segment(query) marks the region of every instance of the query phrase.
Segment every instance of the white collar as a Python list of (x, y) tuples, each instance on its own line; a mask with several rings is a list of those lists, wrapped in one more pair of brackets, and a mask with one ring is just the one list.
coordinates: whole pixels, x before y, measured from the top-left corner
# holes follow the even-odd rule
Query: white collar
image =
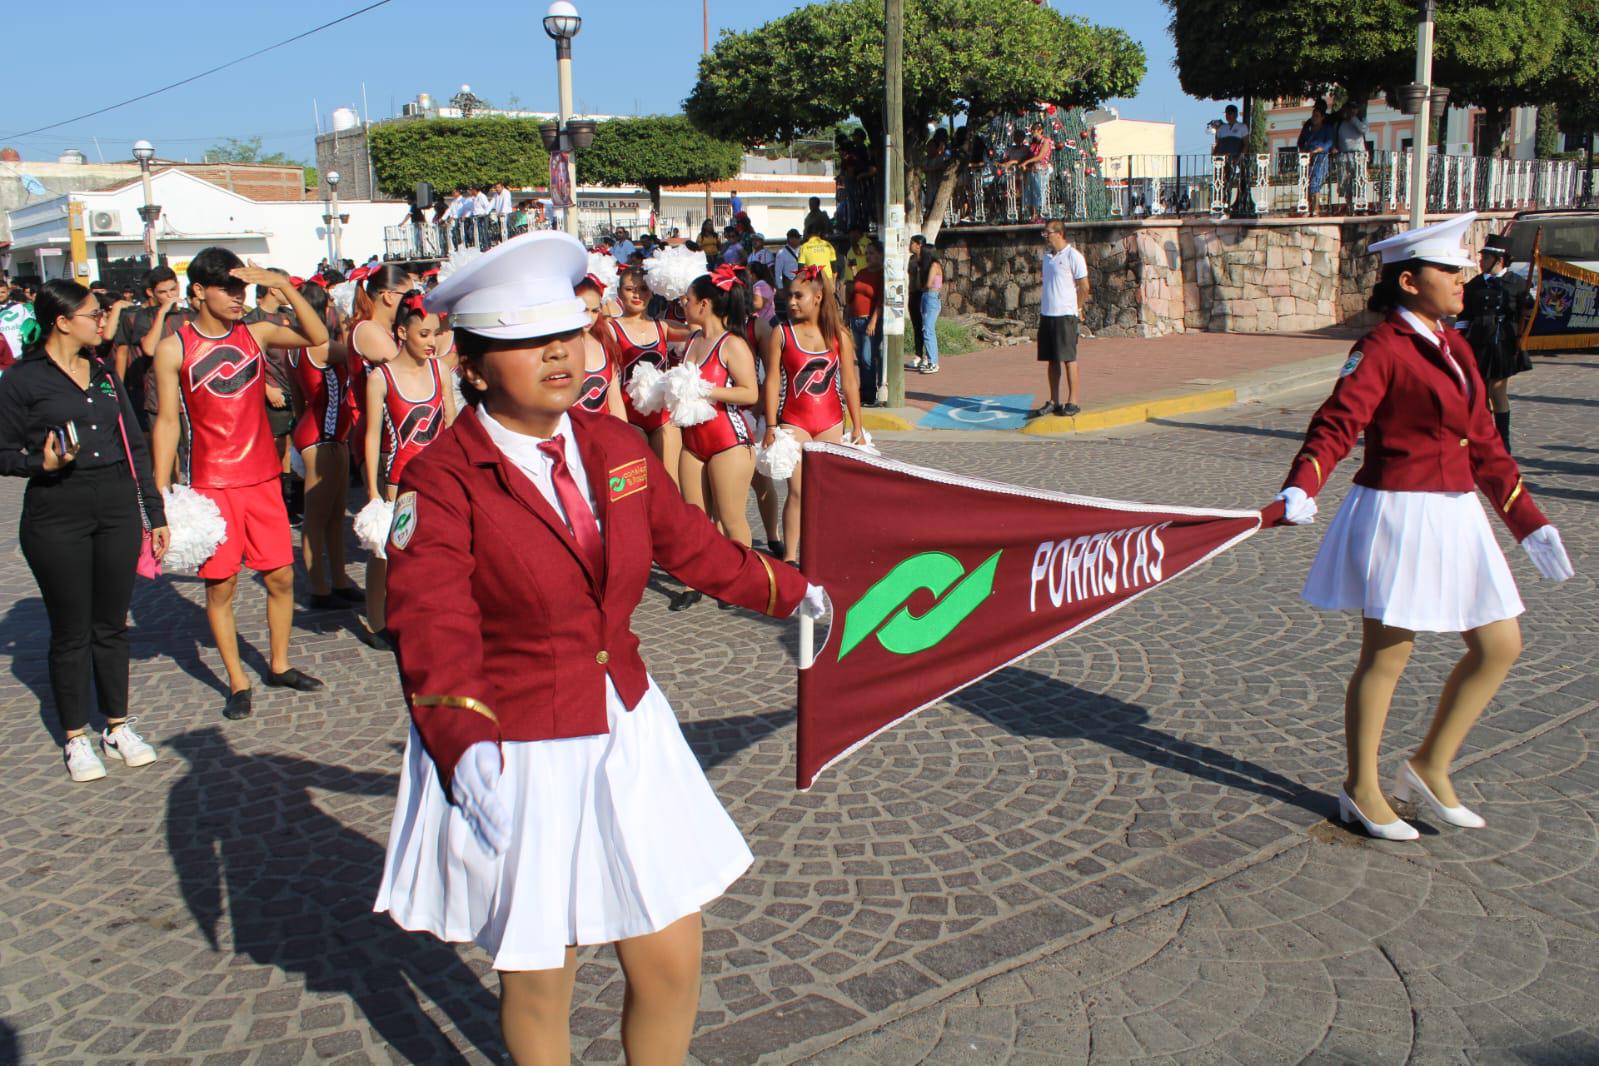
[[(525, 465), (536, 458), (540, 461), (547, 462), (548, 458), (538, 447), (551, 438), (542, 438), (509, 429), (493, 418), (483, 403), (476, 406), (476, 416), (493, 443), (505, 454), (520, 465)], [(563, 413), (556, 429), (555, 436), (561, 436), (569, 450), (573, 445), (572, 428), (569, 415)]]
[(1399, 307), (1398, 312), (1399, 316), (1418, 333), (1432, 343), (1434, 347), (1441, 349), (1442, 345), (1439, 338), (1432, 328), (1428, 326), (1425, 322), (1407, 308)]

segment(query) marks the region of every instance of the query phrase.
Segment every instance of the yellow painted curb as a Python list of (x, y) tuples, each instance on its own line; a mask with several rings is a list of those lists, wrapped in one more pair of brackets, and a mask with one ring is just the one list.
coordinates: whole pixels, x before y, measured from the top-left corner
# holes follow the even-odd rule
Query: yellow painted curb
[(1219, 389), (1174, 398), (1151, 401), (1147, 406), (1146, 419), (1150, 419), (1205, 411), (1230, 406), (1237, 401), (1236, 389)]
[(883, 411), (869, 409), (862, 412), (862, 422), (867, 431), (910, 431), (916, 428), (915, 424), (910, 420), (898, 415)]
[(1146, 421), (1150, 419), (1229, 407), (1237, 401), (1236, 391), (1232, 389), (1219, 389), (1184, 396), (1130, 404), (1082, 413), (1075, 416), (1042, 416), (1031, 421), (1022, 428), (1021, 432), (1037, 435), (1057, 435), (1106, 429)]

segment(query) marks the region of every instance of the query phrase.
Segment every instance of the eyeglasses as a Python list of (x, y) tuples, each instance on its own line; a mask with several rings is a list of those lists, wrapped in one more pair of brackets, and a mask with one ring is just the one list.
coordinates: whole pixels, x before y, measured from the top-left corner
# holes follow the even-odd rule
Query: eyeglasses
[(108, 313), (103, 309), (99, 309), (89, 313), (80, 313), (69, 316), (75, 318), (89, 318), (95, 320), (97, 323), (103, 321)]

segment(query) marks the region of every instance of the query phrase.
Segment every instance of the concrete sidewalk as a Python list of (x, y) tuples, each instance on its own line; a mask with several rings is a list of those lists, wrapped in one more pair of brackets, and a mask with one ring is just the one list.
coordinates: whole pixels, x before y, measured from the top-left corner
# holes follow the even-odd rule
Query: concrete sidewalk
[[(1018, 432), (1053, 435), (1104, 429), (1158, 418), (1222, 408), (1332, 381), (1359, 329), (1336, 329), (1309, 333), (1249, 334), (1188, 333), (1158, 338), (1097, 338), (1080, 342), (1081, 413), (1075, 417), (1047, 416), (1030, 421)], [(1029, 343), (942, 358), (938, 376), (907, 372), (905, 408), (868, 408), (863, 419), (869, 430), (954, 435), (961, 431), (920, 427), (928, 413), (954, 399), (1031, 394), (1030, 409), (1047, 399), (1046, 369), (1036, 358), (1036, 345)]]

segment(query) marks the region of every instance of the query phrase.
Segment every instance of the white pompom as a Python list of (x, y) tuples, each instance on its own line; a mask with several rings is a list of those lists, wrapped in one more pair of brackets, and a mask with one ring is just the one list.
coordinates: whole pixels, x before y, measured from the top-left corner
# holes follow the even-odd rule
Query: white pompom
[(698, 367), (691, 364), (684, 364), (673, 368), (664, 375), (661, 390), (672, 424), (684, 428), (708, 422), (716, 416), (716, 407), (707, 399), (712, 385), (701, 376)]
[(634, 369), (628, 382), (627, 391), (635, 410), (641, 414), (648, 415), (658, 413), (664, 405), (665, 399), (662, 390), (664, 375), (658, 367), (649, 363), (640, 362)]
[(592, 276), (604, 286), (604, 290), (608, 293), (614, 291), (618, 278), (619, 273), (617, 260), (609, 253), (590, 251), (588, 255), (587, 273)]
[(344, 281), (333, 287), (329, 292), (329, 297), (338, 309), (341, 321), (347, 321), (353, 314), (357, 283), (348, 281)]
[(644, 263), (646, 283), (651, 291), (669, 300), (676, 300), (685, 294), (695, 279), (708, 273), (706, 258), (703, 253), (681, 247), (664, 247)]
[(166, 518), (170, 534), (168, 548), (162, 560), (163, 566), (167, 571), (195, 572), (210, 558), (227, 537), (227, 526), (216, 503), (209, 498), (184, 485), (172, 485), (163, 494)]
[(372, 499), (358, 512), (353, 521), (353, 528), (359, 544), (377, 558), (386, 559), (386, 547), (393, 519), (394, 503), (379, 499)]
[(756, 453), (756, 470), (775, 481), (789, 479), (801, 460), (803, 452), (800, 444), (786, 427), (778, 427), (775, 431), (774, 441), (770, 448), (758, 447)]
[(306, 476), (306, 468), (302, 452), (291, 443), (288, 449), (291, 472), (303, 481)]

